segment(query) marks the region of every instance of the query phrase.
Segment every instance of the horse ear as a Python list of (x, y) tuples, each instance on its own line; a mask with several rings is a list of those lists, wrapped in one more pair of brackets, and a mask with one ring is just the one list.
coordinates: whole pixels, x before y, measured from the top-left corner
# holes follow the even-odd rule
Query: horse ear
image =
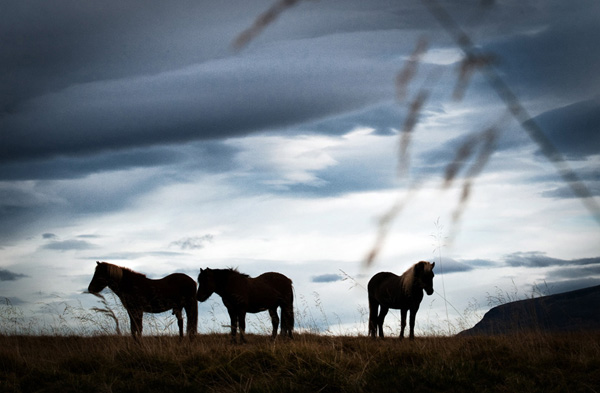
[(98, 261), (96, 261), (97, 265), (100, 265), (100, 262)]
[(435, 262), (434, 261), (431, 265), (432, 270), (435, 266)]

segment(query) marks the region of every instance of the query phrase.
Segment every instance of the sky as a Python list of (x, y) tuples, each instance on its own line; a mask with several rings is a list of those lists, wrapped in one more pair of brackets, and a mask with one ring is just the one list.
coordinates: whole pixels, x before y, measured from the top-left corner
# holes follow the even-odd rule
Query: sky
[[(339, 0), (303, 1), (282, 9), (270, 23), (250, 31), (259, 17), (283, 1), (106, 0), (102, 2), (11, 0), (0, 5), (0, 170), (0, 312), (7, 316), (0, 328), (19, 332), (78, 331), (102, 331), (102, 315), (93, 311), (100, 300), (85, 292), (98, 260), (127, 267), (155, 278), (179, 271), (196, 278), (200, 268), (235, 267), (252, 276), (277, 270), (294, 280), (298, 328), (326, 333), (367, 334), (368, 310), (366, 283), (378, 271), (401, 273), (420, 260), (436, 261), (433, 296), (424, 298), (417, 319), (418, 334), (446, 334), (471, 326), (493, 305), (506, 300), (561, 292), (600, 284), (600, 228), (598, 211), (574, 194), (554, 165), (514, 117), (482, 71), (491, 70), (509, 87), (530, 118), (542, 130), (591, 195), (592, 204), (600, 202), (600, 31), (598, 2), (531, 1), (439, 2), (471, 40), (487, 68), (469, 68), (460, 78), (465, 55), (425, 5), (430, 2)], [(217, 294), (199, 306), (201, 332), (226, 331), (227, 318)], [(249, 317), (249, 331), (263, 332), (267, 315)], [(398, 333), (398, 313), (391, 313), (386, 322), (388, 332)], [(451, 162), (460, 164), (454, 182), (444, 182)], [(245, 45), (235, 46), (236, 40), (246, 30), (255, 34)], [(112, 308), (122, 313), (122, 307), (105, 291)], [(494, 135), (492, 148), (486, 148), (483, 135)], [(415, 72), (398, 85), (397, 81), (408, 68)], [(374, 248), (379, 252), (370, 265), (364, 262)], [(158, 325), (175, 319), (169, 314), (160, 315)], [(469, 187), (468, 198), (461, 203), (462, 187)], [(422, 96), (420, 109), (410, 108)]]

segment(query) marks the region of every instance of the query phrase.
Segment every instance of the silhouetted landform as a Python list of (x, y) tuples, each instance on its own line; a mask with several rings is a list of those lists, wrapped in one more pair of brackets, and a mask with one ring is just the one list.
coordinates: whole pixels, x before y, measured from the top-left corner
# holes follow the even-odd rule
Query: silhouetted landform
[(484, 315), (483, 319), (472, 328), (462, 331), (458, 335), (482, 335), (511, 334), (535, 331), (552, 332), (564, 332), (594, 330), (600, 330), (600, 285), (587, 288), (558, 294), (512, 302), (495, 307), (490, 310)]

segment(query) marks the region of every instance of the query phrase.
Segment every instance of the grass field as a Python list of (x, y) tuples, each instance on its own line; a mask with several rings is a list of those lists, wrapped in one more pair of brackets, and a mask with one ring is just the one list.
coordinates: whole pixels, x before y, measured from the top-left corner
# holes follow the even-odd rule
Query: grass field
[(448, 391), (493, 392), (600, 392), (600, 332), (557, 335), (535, 334), (501, 337), (420, 337), (413, 341), (390, 338), (375, 341), (365, 337), (340, 337), (300, 334), (292, 341), (282, 339), (272, 342), (266, 336), (248, 335), (249, 344), (231, 345), (228, 336), (219, 334), (201, 335), (192, 343), (172, 336), (145, 337), (138, 343), (125, 336), (0, 336), (0, 391), (5, 392), (219, 392), (286, 392), (290, 391), (325, 392), (401, 391), (408, 392)]

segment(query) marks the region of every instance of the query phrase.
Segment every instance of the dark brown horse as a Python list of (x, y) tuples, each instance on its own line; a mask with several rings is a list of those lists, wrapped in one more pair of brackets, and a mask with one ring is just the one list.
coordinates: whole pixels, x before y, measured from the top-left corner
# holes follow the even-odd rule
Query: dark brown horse
[(90, 293), (98, 293), (108, 286), (120, 299), (130, 318), (131, 333), (135, 339), (142, 334), (143, 312), (158, 313), (172, 309), (177, 318), (180, 337), (183, 337), (183, 324), (182, 309), (185, 309), (187, 318), (187, 334), (191, 338), (197, 333), (198, 309), (195, 295), (196, 291), (196, 282), (190, 277), (181, 273), (174, 273), (160, 279), (149, 279), (143, 274), (128, 269), (104, 262), (97, 262), (96, 270), (88, 288)]
[(374, 339), (378, 328), (380, 338), (384, 338), (383, 329), (384, 319), (390, 308), (401, 310), (401, 327), (400, 338), (404, 337), (407, 313), (410, 309), (410, 329), (409, 338), (414, 340), (414, 328), (416, 315), (423, 297), (423, 289), (429, 295), (433, 294), (433, 270), (435, 263), (419, 261), (400, 276), (389, 272), (381, 272), (374, 275), (368, 283), (369, 314), (369, 334)]
[(233, 269), (208, 269), (201, 269), (198, 278), (197, 300), (201, 302), (205, 301), (215, 292), (220, 295), (224, 304), (228, 311), (231, 322), (231, 340), (236, 343), (236, 331), (239, 323), (241, 341), (245, 343), (245, 319), (246, 313), (256, 313), (268, 310), (271, 317), (273, 329), (271, 337), (275, 340), (280, 319), (277, 314), (277, 308), (281, 307), (281, 334), (292, 339), (292, 331), (294, 326), (293, 293), (292, 281), (287, 277), (279, 273), (273, 272), (264, 273), (254, 279)]

